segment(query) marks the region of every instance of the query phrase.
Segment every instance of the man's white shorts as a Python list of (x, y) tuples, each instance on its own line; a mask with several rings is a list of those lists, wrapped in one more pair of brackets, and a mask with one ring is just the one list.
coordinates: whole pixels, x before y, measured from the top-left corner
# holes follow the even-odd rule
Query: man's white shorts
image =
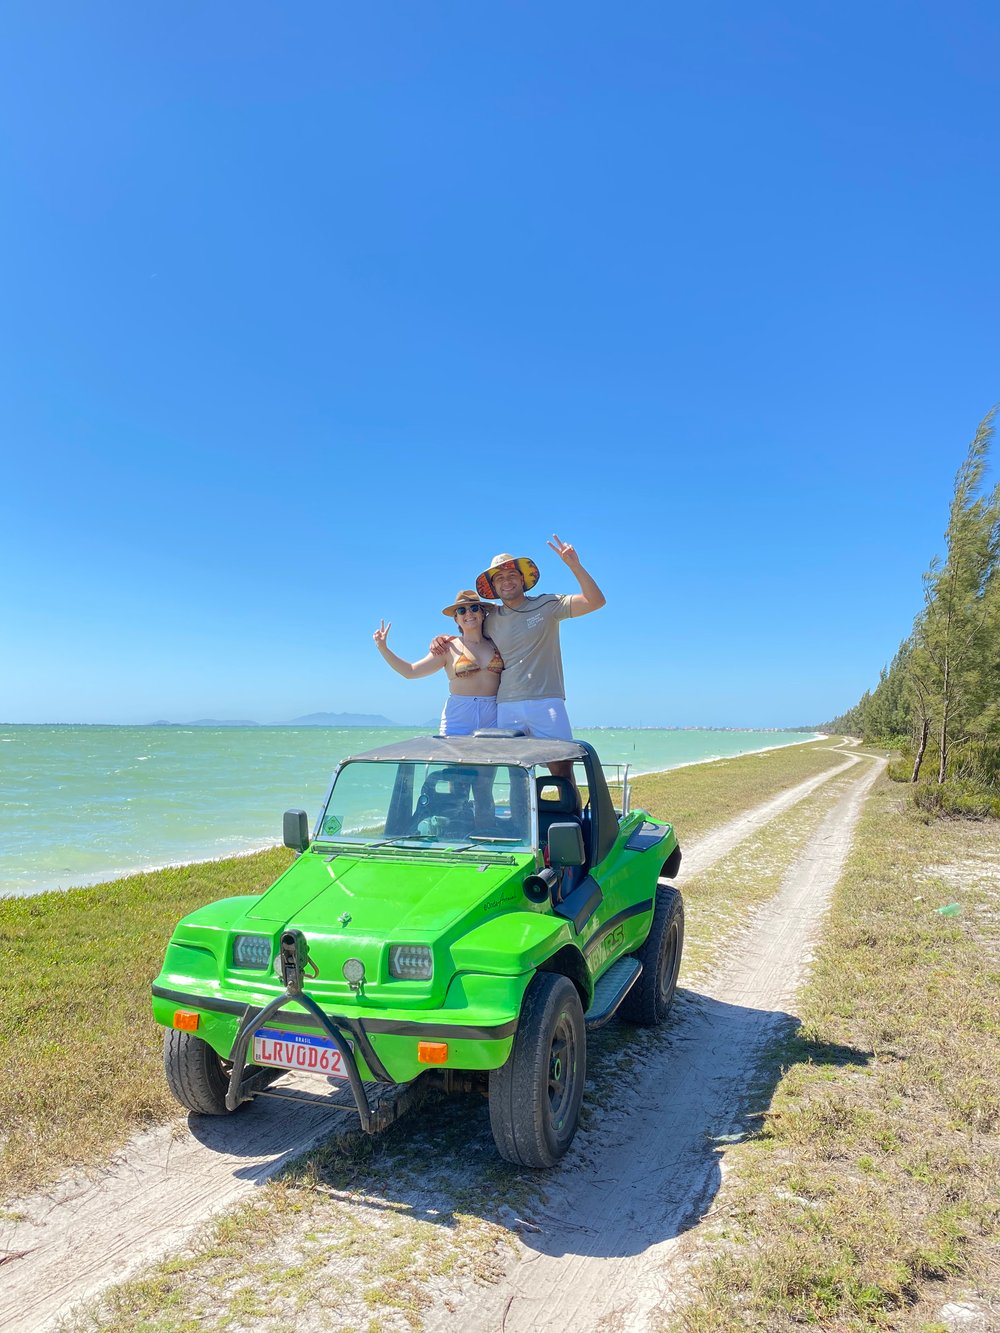
[(441, 716), (440, 735), (469, 735), (479, 729), (491, 729), (497, 727), (497, 704), (496, 697), (468, 696), (449, 694)]
[(497, 726), (502, 729), (515, 729), (524, 731), (527, 735), (538, 738), (573, 740), (572, 731), (564, 700), (560, 698), (542, 698), (511, 702), (501, 702), (498, 706), (498, 717)]

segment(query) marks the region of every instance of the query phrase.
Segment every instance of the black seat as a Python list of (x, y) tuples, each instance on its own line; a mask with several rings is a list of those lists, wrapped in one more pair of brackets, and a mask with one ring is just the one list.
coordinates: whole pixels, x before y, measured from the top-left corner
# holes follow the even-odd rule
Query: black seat
[[(589, 862), (588, 830), (581, 819), (578, 790), (569, 778), (548, 775), (536, 777), (539, 832), (539, 841), (546, 854), (548, 864), (548, 835), (550, 826), (557, 823), (577, 823), (583, 831), (585, 851)], [(565, 898), (586, 874), (586, 866), (560, 867), (560, 883), (554, 897), (557, 902)], [(543, 798), (543, 791), (548, 791), (549, 795)]]
[[(587, 846), (586, 831), (580, 813), (579, 794), (575, 785), (569, 778), (548, 775), (536, 777), (538, 803), (539, 841), (543, 848), (547, 844), (549, 827), (554, 823), (574, 822), (580, 824), (585, 836), (585, 847)], [(543, 797), (543, 793), (548, 791), (549, 795)]]
[(474, 774), (464, 768), (444, 768), (432, 774), (424, 781), (414, 814), (412, 832), (420, 831), (424, 821), (434, 819), (440, 835), (453, 838), (466, 836), (473, 826), (474, 814), (471, 798)]

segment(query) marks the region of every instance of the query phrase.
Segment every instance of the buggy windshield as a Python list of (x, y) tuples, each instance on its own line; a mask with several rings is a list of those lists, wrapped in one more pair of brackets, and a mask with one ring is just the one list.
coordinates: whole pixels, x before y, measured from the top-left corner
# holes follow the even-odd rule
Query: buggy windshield
[(460, 764), (422, 761), (353, 761), (347, 762), (339, 772), (320, 822), (317, 840), (377, 845), (415, 846), (419, 845), (464, 846), (501, 851), (531, 850), (528, 772), (515, 765)]

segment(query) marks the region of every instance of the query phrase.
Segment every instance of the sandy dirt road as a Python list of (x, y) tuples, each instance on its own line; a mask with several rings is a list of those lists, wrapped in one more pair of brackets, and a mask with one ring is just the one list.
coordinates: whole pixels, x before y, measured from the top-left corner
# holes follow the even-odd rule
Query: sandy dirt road
[[(718, 1186), (724, 1143), (737, 1131), (745, 1086), (752, 1079), (759, 1052), (786, 1019), (815, 931), (843, 863), (854, 822), (882, 761), (846, 752), (844, 763), (747, 813), (685, 849), (685, 877), (706, 869), (763, 826), (846, 769), (858, 773), (787, 875), (779, 893), (758, 913), (730, 959), (695, 993), (681, 995), (668, 1037), (670, 1058), (653, 1042), (628, 1109), (601, 1116), (601, 1153), (547, 1182), (548, 1204), (504, 1282), (470, 1296), (459, 1316), (464, 1329), (594, 1329), (610, 1317), (615, 1327), (644, 1328), (646, 1314), (669, 1297), (683, 1253), (682, 1239)], [(0, 1328), (7, 1333), (46, 1333), (72, 1307), (184, 1245), (208, 1217), (238, 1203), (289, 1160), (351, 1123), (341, 1111), (258, 1101), (252, 1112), (221, 1121), (191, 1117), (134, 1138), (112, 1167), (94, 1178), (70, 1177), (43, 1195), (21, 1202), (0, 1220)]]

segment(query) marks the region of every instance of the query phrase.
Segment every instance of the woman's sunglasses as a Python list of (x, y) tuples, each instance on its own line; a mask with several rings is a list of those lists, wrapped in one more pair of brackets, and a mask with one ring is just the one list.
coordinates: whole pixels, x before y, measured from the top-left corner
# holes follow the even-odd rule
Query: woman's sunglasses
[(469, 605), (457, 608), (456, 613), (457, 615), (462, 616), (475, 612), (482, 613), (483, 607), (477, 604), (478, 605)]

